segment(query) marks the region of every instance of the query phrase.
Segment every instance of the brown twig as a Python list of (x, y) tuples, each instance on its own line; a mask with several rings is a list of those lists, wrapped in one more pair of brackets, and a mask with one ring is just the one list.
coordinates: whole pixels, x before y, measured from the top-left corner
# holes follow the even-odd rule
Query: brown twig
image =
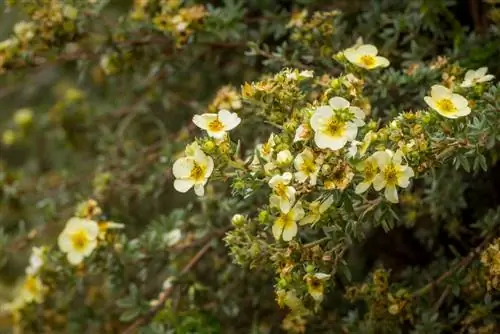
[(471, 251), (469, 254), (454, 265), (448, 270), (436, 279), (413, 293), (412, 296), (414, 298), (420, 297), (439, 285), (461, 268), (467, 267), (474, 259), (478, 255), (480, 254), (484, 247), (490, 243), (495, 236), (495, 233), (490, 233), (481, 243), (481, 244)]
[[(163, 308), (166, 301), (171, 294), (174, 286), (171, 286), (163, 291), (160, 295), (160, 297), (157, 304), (150, 309), (148, 313), (143, 316), (139, 318), (122, 333), (124, 334), (133, 334), (137, 329), (146, 324)], [(180, 275), (184, 275), (190, 271), (197, 263), (208, 251), (212, 247), (211, 240), (209, 240), (191, 259), (181, 271)]]

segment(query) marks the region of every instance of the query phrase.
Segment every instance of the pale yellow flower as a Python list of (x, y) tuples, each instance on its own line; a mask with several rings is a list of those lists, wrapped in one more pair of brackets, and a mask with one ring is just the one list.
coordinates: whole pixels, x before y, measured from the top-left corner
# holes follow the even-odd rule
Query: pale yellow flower
[(214, 168), (214, 163), (212, 158), (208, 156), (197, 146), (191, 146), (189, 152), (191, 155), (176, 160), (173, 166), (173, 174), (176, 179), (174, 182), (174, 188), (178, 191), (184, 193), (193, 188), (197, 196), (204, 196), (204, 187), (212, 173)]
[(26, 303), (33, 303), (31, 302), (42, 303), (46, 289), (46, 288), (38, 276), (28, 275), (25, 279), (22, 288), (21, 292), (21, 296), (22, 300)]
[(410, 182), (410, 178), (414, 176), (414, 173), (411, 167), (402, 164), (402, 154), (400, 150), (395, 153), (389, 150), (379, 151), (373, 154), (373, 157), (377, 162), (380, 171), (373, 180), (373, 185), (375, 190), (379, 191), (385, 187), (385, 195), (386, 199), (393, 203), (397, 203), (399, 201), (396, 186), (403, 188), (407, 188)]
[(212, 137), (218, 139), (223, 139), (227, 132), (233, 129), (239, 125), (241, 121), (237, 114), (224, 109), (221, 109), (217, 114), (213, 113), (207, 113), (200, 115), (195, 115), (193, 118), (193, 123), (200, 128), (207, 131), (207, 134)]
[(305, 148), (301, 153), (297, 155), (294, 161), (294, 165), (297, 172), (294, 174), (297, 182), (304, 183), (308, 178), (310, 185), (314, 186), (317, 182), (317, 177), (320, 170), (320, 165), (319, 160), (315, 159), (313, 151), (309, 148)]
[(389, 60), (384, 57), (378, 56), (378, 51), (376, 47), (372, 45), (368, 44), (356, 46), (346, 49), (343, 53), (347, 60), (353, 64), (363, 68), (371, 70), (378, 67), (385, 67), (389, 66)]
[(304, 217), (304, 211), (300, 202), (297, 202), (287, 213), (281, 212), (280, 216), (276, 219), (272, 227), (272, 233), (276, 240), (280, 240), (280, 236), (284, 241), (289, 241), (293, 239), (296, 235), (298, 230), (297, 226), (297, 222)]
[[(348, 101), (341, 97), (334, 97), (329, 100), (329, 105), (320, 107), (315, 110), (310, 121), (311, 126), (315, 133), (314, 139), (317, 146), (322, 149), (328, 148), (332, 150), (337, 150), (343, 148), (348, 141), (353, 141), (356, 137), (358, 131), (358, 127), (364, 125), (364, 120), (365, 115), (361, 109), (350, 105)], [(340, 113), (348, 113), (351, 120), (345, 120), (345, 117), (341, 117)]]
[(97, 238), (99, 234), (99, 228), (98, 223), (92, 220), (73, 217), (67, 223), (64, 229), (58, 237), (58, 245), (62, 252), (66, 253), (69, 262), (74, 265), (80, 264), (84, 258), (89, 256), (97, 246)]
[(370, 186), (373, 182), (378, 172), (378, 164), (376, 159), (372, 156), (366, 159), (360, 163), (357, 167), (358, 170), (362, 172), (364, 178), (362, 182), (357, 185), (355, 189), (355, 193), (360, 194), (366, 191)]
[(470, 114), (471, 110), (468, 105), (468, 101), (462, 96), (458, 94), (454, 94), (451, 90), (441, 85), (435, 85), (431, 87), (431, 96), (425, 96), (424, 99), (429, 106), (440, 114), (445, 117), (454, 119), (460, 117)]
[(291, 173), (286, 172), (282, 175), (276, 175), (271, 178), (268, 185), (272, 188), (273, 192), (270, 199), (271, 205), (279, 207), (280, 211), (284, 213), (288, 213), (295, 201), (295, 195), (296, 191), (295, 188), (289, 185), (293, 177)]
[(464, 80), (460, 86), (464, 88), (471, 87), (479, 83), (490, 81), (494, 78), (494, 75), (489, 74), (485, 74), (487, 73), (487, 67), (482, 67), (476, 70), (468, 70), (465, 75)]
[(309, 224), (313, 225), (318, 222), (321, 218), (322, 214), (330, 208), (333, 203), (333, 197), (329, 196), (323, 201), (318, 200), (314, 201), (309, 204), (309, 212), (304, 218), (300, 220), (299, 224), (302, 225)]
[(27, 42), (31, 40), (35, 35), (35, 25), (33, 22), (21, 21), (14, 25), (14, 33), (19, 40), (23, 42)]
[(331, 275), (322, 273), (316, 273), (314, 274), (306, 274), (304, 277), (307, 283), (308, 288), (308, 292), (315, 301), (320, 302), (324, 299), (324, 284), (326, 280), (330, 279)]

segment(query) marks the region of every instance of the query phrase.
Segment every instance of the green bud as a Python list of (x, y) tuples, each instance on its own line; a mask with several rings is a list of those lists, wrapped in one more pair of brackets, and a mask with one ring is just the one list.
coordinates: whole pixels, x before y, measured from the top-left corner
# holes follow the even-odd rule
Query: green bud
[(242, 227), (246, 220), (245, 216), (244, 216), (240, 214), (236, 214), (232, 217), (231, 221), (232, 225), (236, 227)]
[(307, 265), (306, 269), (304, 270), (308, 273), (313, 273), (315, 269), (316, 268), (312, 265)]
[(259, 222), (263, 224), (267, 222), (269, 218), (269, 212), (265, 211), (260, 211), (259, 214), (258, 218)]
[(203, 151), (206, 151), (204, 152), (209, 153), (213, 151), (215, 147), (216, 147), (214, 142), (212, 140), (208, 140), (204, 143), (203, 144)]

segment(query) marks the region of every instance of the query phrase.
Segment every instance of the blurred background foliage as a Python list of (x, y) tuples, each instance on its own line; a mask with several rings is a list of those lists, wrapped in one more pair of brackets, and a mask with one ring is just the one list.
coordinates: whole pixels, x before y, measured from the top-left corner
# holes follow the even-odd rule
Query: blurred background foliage
[[(182, 1), (183, 6), (203, 5), (208, 14), (201, 23), (193, 22), (193, 34), (182, 36), (162, 31), (159, 21), (131, 19), (147, 1), (41, 1), (12, 1), (12, 7), (1, 1), (0, 41), (12, 36), (14, 23), (27, 19), (38, 8), (48, 8), (48, 14), (39, 22), (46, 22), (55, 3), (69, 5), (77, 11), (74, 21), (57, 28), (47, 24), (41, 33), (58, 32), (5, 62), (0, 75), (0, 260), (1, 302), (9, 301), (23, 274), (32, 245), (52, 244), (77, 204), (90, 198), (97, 200), (106, 216), (125, 225), (123, 240), (124, 254), (144, 257), (139, 260), (125, 257), (111, 266), (121, 280), (111, 284), (115, 288), (102, 292), (99, 287), (108, 279), (100, 277), (97, 263), (94, 282), (74, 293), (74, 300), (58, 311), (65, 315), (35, 312), (25, 332), (46, 333), (123, 332), (129, 322), (146, 313), (166, 277), (177, 274), (207, 241), (212, 250), (182, 279), (181, 287), (173, 292), (169, 304), (142, 333), (278, 333), (285, 311), (275, 303), (273, 274), (268, 268), (250, 269), (234, 264), (222, 240), (234, 213), (247, 210), (253, 204), (231, 197), (227, 184), (211, 185), (204, 200), (173, 191), (171, 164), (197, 132), (190, 122), (192, 116), (210, 109), (222, 87), (240, 92), (240, 85), (287, 66), (329, 73), (339, 73), (331, 57), (360, 38), (379, 47), (395, 68), (404, 68), (403, 72), (388, 70), (370, 96), (374, 114), (384, 122), (402, 110), (421, 106), (426, 87), (438, 78), (435, 72), (423, 70), (410, 81), (404, 73), (444, 56), (466, 68), (486, 66), (497, 78), (500, 73), (499, 5), (493, 1), (412, 0), (290, 1)], [(488, 156), (489, 171), (471, 174), (447, 165), (423, 182), (420, 199), (404, 208), (410, 218), (390, 232), (374, 229), (362, 245), (350, 253), (354, 282), (368, 277), (377, 263), (392, 269), (392, 277), (411, 280), (416, 273), (429, 278), (458, 256), (465, 256), (478, 242), (469, 225), (500, 204), (496, 148)], [(334, 290), (325, 300), (323, 309), (306, 329), (311, 333), (383, 333), (367, 327), (339, 301), (343, 293)], [(459, 332), (455, 327), (446, 329), (431, 315), (422, 319), (415, 333)], [(270, 128), (257, 123), (238, 132), (243, 143), (265, 138)], [(162, 237), (174, 229), (182, 230), (182, 240), (172, 248)], [(292, 24), (305, 9), (311, 24)], [(496, 333), (500, 328), (495, 319), (492, 331), (461, 331), (466, 333)], [(5, 316), (1, 321), (7, 333), (12, 324)], [(404, 325), (400, 329), (386, 332), (410, 332)]]

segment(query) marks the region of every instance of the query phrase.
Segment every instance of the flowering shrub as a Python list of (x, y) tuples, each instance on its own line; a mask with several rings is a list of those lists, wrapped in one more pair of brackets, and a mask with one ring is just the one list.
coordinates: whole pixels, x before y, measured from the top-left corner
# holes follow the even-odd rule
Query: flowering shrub
[(6, 112), (1, 116), (0, 185), (2, 319), (5, 327), (19, 333), (277, 333), (281, 330), (292, 333), (497, 333), (500, 329), (497, 317), (499, 281), (499, 221), (497, 147), (500, 140), (500, 84), (497, 58), (499, 32), (495, 24), (496, 5), (470, 2), (471, 18), (458, 2), (417, 0), (407, 4), (391, 0), (374, 1), (369, 9), (362, 0), (332, 5), (323, 1), (263, 2), (215, 2), (136, 0), (132, 4), (101, 1), (8, 1), (4, 38), (0, 45), (1, 98)]

